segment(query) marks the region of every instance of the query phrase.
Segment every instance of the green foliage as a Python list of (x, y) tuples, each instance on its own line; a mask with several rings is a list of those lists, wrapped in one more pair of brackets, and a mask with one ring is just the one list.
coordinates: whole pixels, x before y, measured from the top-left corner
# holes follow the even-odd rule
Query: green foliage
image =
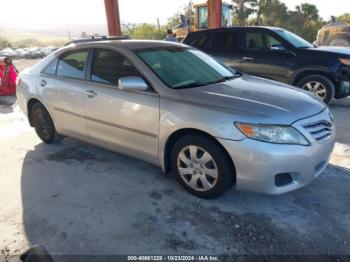
[(173, 17), (168, 18), (167, 23), (164, 28), (165, 32), (168, 29), (172, 29), (180, 24), (181, 24), (180, 17), (180, 16), (182, 13), (185, 17), (187, 21), (189, 21), (193, 22), (195, 17), (195, 13), (193, 7), (193, 2), (194, 1), (190, 0), (187, 4), (183, 6), (182, 10), (181, 10), (172, 16)]
[(256, 15), (256, 18), (252, 19), (251, 19), (249, 24), (253, 25), (256, 21), (257, 22), (261, 25), (266, 25), (280, 27), (284, 27), (284, 26), (287, 22), (289, 16), (288, 13), (288, 9), (286, 5), (278, 0), (258, 0), (254, 6)]
[[(296, 6), (295, 10), (288, 10), (287, 6), (279, 0), (232, 0), (236, 7), (234, 13), (236, 14), (235, 21), (235, 25), (247, 25), (245, 24), (253, 25), (258, 22), (259, 24), (269, 26), (281, 27), (293, 32), (307, 40), (313, 42), (316, 38), (317, 32), (325, 23), (319, 15), (318, 9), (315, 5), (306, 3)], [(253, 19), (252, 14), (257, 14)]]
[(175, 14), (171, 17), (167, 19), (167, 23), (165, 27), (167, 29), (172, 29), (181, 23), (180, 18), (180, 12), (179, 12)]
[(233, 4), (234, 22), (234, 24), (242, 26), (247, 25), (249, 16), (255, 12), (257, 10), (253, 9), (255, 8), (257, 4), (257, 0), (232, 0)]
[(128, 35), (129, 35), (134, 39), (145, 39), (160, 40), (165, 38), (165, 31), (163, 30), (159, 30), (157, 26), (150, 24), (142, 23), (144, 24), (132, 25), (134, 26), (129, 26), (128, 31)]
[(303, 3), (303, 4), (296, 6), (296, 10), (297, 14), (302, 16), (306, 21), (315, 21), (320, 20), (320, 16), (319, 16), (317, 7), (315, 5), (306, 3)]
[(3, 37), (0, 36), (0, 49), (2, 49), (7, 48), (12, 46), (10, 42), (7, 38)]
[(337, 20), (341, 22), (350, 23), (350, 13), (346, 13), (342, 15), (337, 18)]

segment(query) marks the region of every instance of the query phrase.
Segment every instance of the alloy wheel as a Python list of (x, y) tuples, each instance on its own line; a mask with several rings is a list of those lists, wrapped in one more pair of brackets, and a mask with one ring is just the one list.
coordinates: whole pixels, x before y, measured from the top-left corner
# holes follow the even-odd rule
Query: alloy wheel
[(326, 98), (327, 94), (327, 90), (324, 84), (321, 83), (317, 81), (312, 81), (307, 83), (302, 87), (302, 88), (307, 91), (314, 93), (315, 95), (323, 100)]

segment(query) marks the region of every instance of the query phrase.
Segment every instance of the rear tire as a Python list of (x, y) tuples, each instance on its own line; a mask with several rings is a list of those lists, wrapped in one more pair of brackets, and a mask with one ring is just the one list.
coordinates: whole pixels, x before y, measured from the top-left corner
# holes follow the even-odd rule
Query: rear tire
[(342, 38), (338, 38), (340, 39), (335, 39), (331, 41), (329, 45), (331, 46), (344, 47), (350, 47), (350, 41), (346, 39)]
[(231, 188), (234, 182), (235, 171), (232, 166), (231, 161), (224, 150), (214, 141), (203, 136), (197, 135), (186, 135), (178, 140), (174, 145), (171, 156), (171, 161), (172, 169), (176, 175), (180, 183), (187, 191), (196, 196), (201, 198), (212, 199), (221, 196)]
[(59, 135), (56, 130), (53, 121), (45, 107), (40, 103), (37, 103), (33, 105), (31, 112), (31, 117), (33, 125), (37, 134), (42, 141), (48, 144), (51, 144), (56, 143), (62, 140), (63, 136)]
[(297, 85), (299, 87), (314, 94), (315, 95), (325, 103), (330, 104), (335, 94), (335, 88), (333, 82), (328, 78), (324, 76), (320, 75), (310, 75), (301, 80)]

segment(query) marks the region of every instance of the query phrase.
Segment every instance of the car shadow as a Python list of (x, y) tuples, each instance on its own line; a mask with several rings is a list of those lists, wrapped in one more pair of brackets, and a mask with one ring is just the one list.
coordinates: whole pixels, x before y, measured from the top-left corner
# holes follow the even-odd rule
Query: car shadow
[(5, 96), (1, 97), (0, 95), (0, 114), (7, 114), (12, 113), (17, 102), (16, 96)]
[(350, 195), (349, 191), (350, 179), (350, 170), (330, 165), (323, 175), (312, 184), (300, 190), (280, 196), (269, 196), (231, 191), (219, 199), (211, 200), (199, 199), (187, 193), (180, 187), (175, 178), (163, 174), (159, 168), (144, 162), (92, 146), (84, 144), (72, 139), (65, 139), (61, 144), (53, 145), (39, 144), (25, 155), (22, 168), (21, 185), (24, 230), (30, 245), (43, 244), (53, 254), (220, 254), (350, 254), (350, 230)]

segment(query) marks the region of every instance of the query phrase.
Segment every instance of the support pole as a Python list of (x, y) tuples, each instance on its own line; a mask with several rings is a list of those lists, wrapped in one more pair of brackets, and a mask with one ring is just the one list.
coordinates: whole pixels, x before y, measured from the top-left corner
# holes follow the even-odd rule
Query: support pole
[(121, 36), (121, 27), (120, 23), (119, 6), (118, 0), (104, 0), (105, 6), (106, 15), (108, 27), (108, 31), (109, 35), (117, 36)]
[(222, 26), (222, 0), (208, 0), (208, 26), (210, 29), (217, 28), (221, 28)]

